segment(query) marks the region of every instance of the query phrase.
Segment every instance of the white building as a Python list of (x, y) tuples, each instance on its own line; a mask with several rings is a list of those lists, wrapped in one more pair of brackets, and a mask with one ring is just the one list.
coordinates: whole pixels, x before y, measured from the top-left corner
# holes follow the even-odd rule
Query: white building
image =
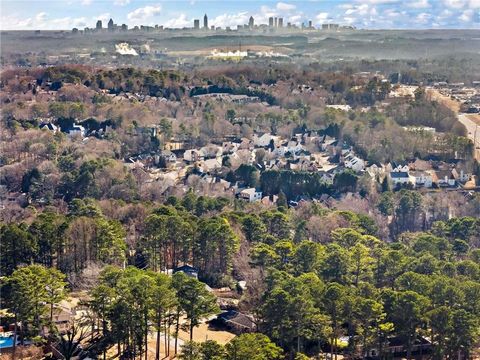
[(254, 188), (248, 188), (241, 191), (240, 190), (239, 196), (240, 198), (249, 202), (253, 202), (260, 201), (262, 198), (262, 192), (260, 191), (258, 191)]
[(54, 133), (57, 133), (59, 130), (57, 126), (52, 123), (48, 122), (49, 123), (43, 123), (38, 127), (42, 130), (46, 130), (50, 131)]
[(363, 171), (365, 168), (365, 162), (361, 159), (351, 153), (349, 153), (345, 158), (344, 163), (346, 168), (352, 169), (353, 171), (358, 172)]
[(184, 160), (188, 162), (194, 162), (199, 161), (203, 159), (203, 154), (199, 151), (196, 149), (189, 149), (184, 152)]
[(71, 137), (80, 136), (83, 138), (85, 135), (85, 129), (83, 126), (76, 124), (74, 124), (71, 129), (68, 130), (68, 136)]
[(270, 133), (265, 133), (260, 135), (256, 134), (253, 135), (253, 140), (254, 146), (259, 147), (266, 147), (270, 145), (270, 144), (272, 140), (274, 144), (277, 144), (279, 140), (278, 136), (271, 135)]
[(420, 187), (431, 188), (433, 183), (433, 178), (431, 174), (431, 173), (423, 171), (410, 171), (409, 174), (411, 184), (412, 182), (415, 186), (416, 187)]
[(397, 172), (390, 172), (389, 177), (394, 186), (400, 185), (404, 185), (412, 182), (411, 181), (411, 180), (408, 172), (401, 172), (395, 171)]

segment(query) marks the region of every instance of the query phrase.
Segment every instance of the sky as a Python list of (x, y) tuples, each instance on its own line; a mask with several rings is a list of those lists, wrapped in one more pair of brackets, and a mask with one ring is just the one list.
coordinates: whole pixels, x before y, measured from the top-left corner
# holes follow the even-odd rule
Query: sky
[(315, 26), (330, 22), (353, 26), (363, 29), (416, 29), (441, 28), (480, 29), (480, 0), (325, 0), (291, 1), (233, 0), (159, 0), (155, 1), (149, 0), (0, 0), (0, 30), (63, 30), (76, 28), (93, 27), (98, 19), (104, 21), (104, 28), (111, 17), (118, 24), (126, 23), (131, 27), (138, 25), (163, 25), (170, 28), (193, 27), (193, 19), (199, 19), (203, 25), (203, 15), (207, 13), (210, 25), (236, 28), (236, 25), (248, 23), (248, 17), (253, 16), (256, 24), (267, 23), (270, 16), (284, 17), (284, 25), (288, 22), (299, 24), (311, 20)]

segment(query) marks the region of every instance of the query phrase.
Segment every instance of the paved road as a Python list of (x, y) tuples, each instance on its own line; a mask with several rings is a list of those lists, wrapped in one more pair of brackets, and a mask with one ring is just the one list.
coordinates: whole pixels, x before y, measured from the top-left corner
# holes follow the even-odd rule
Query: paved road
[(467, 136), (474, 142), (475, 148), (474, 155), (477, 160), (480, 161), (480, 125), (478, 125), (465, 114), (458, 114), (458, 118), (461, 123), (466, 127), (468, 134)]

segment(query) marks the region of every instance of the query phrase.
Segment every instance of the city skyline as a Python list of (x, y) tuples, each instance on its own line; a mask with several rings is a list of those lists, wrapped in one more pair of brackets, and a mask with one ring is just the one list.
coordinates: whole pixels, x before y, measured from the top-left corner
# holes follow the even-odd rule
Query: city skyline
[[(392, 28), (480, 28), (480, 0), (411, 0), (402, 2), (397, 0), (378, 0), (296, 1), (284, 2), (262, 1), (258, 2), (248, 1), (183, 1), (185, 2), (118, 0), (75, 0), (40, 1), (22, 0), (18, 1), (6, 0), (1, 2), (2, 19), (1, 30), (68, 30), (74, 27), (81, 29), (86, 27), (93, 28), (97, 20), (101, 20), (105, 25), (111, 17), (119, 24), (125, 23), (130, 27), (143, 25), (148, 26), (161, 25), (167, 28), (193, 28), (195, 19), (199, 20), (199, 28), (205, 28), (203, 15), (208, 13), (208, 27), (234, 28), (238, 25), (250, 24), (250, 17), (255, 18), (255, 25), (268, 24), (270, 17), (283, 19), (283, 26), (289, 23), (299, 26), (303, 23), (307, 26), (312, 20), (312, 26), (317, 28), (326, 23), (334, 23), (361, 28), (373, 29)], [(23, 4), (21, 13), (18, 6), (19, 2)]]

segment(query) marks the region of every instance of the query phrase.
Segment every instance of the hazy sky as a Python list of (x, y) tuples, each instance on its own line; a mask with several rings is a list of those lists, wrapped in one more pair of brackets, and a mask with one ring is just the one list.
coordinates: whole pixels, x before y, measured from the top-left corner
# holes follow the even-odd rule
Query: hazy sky
[(64, 29), (94, 27), (97, 19), (104, 20), (104, 27), (110, 17), (118, 24), (126, 23), (131, 27), (135, 25), (163, 25), (167, 27), (192, 27), (194, 19), (199, 18), (203, 24), (203, 14), (208, 13), (209, 25), (224, 27), (247, 23), (250, 16), (254, 16), (256, 24), (267, 23), (270, 16), (284, 17), (284, 23), (290, 22), (298, 24), (312, 20), (315, 25), (332, 22), (364, 28), (376, 29), (395, 28), (480, 28), (480, 0), (344, 0), (274, 1), (232, 0), (213, 1), (197, 0), (183, 1), (173, 0), (167, 1), (123, 0), (0, 0), (1, 19), (0, 29)]

